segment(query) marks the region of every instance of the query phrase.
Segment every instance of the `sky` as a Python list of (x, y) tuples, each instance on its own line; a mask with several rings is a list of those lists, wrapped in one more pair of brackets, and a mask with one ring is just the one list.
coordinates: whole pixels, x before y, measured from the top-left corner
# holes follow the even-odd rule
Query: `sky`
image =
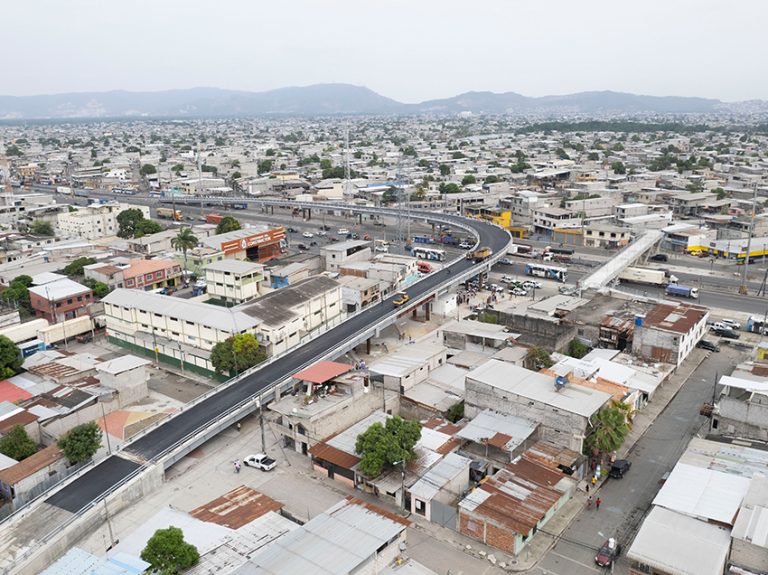
[(766, 0), (475, 0), (221, 0), (216, 2), (193, 0), (34, 0), (4, 2), (2, 35), (4, 48), (0, 93), (5, 96), (115, 90), (152, 91), (203, 86), (252, 91), (333, 82), (362, 85), (397, 101), (413, 103), (472, 91), (517, 92), (528, 97), (606, 89), (643, 94), (711, 97), (727, 101), (768, 98), (768, 74), (764, 74), (768, 53), (762, 29), (768, 17)]

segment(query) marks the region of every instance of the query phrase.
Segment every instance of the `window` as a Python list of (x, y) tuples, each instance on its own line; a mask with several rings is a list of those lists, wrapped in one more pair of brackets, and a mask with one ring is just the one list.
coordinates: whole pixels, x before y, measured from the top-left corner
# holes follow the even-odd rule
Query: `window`
[(67, 304), (71, 304), (73, 303), (73, 299), (72, 298), (68, 298), (67, 300)]

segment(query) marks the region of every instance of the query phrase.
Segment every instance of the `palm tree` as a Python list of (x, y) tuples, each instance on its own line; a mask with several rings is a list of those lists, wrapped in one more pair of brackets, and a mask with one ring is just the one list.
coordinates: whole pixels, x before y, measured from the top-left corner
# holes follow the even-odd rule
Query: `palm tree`
[(192, 232), (191, 227), (182, 227), (179, 231), (176, 237), (172, 238), (171, 243), (172, 247), (177, 250), (181, 250), (183, 252), (184, 262), (184, 279), (186, 280), (188, 274), (187, 257), (187, 251), (197, 246), (199, 242), (197, 237)]
[(619, 449), (623, 443), (631, 428), (629, 421), (630, 408), (626, 403), (614, 401), (611, 405), (602, 409), (589, 420), (593, 430), (585, 440), (586, 452), (594, 456), (611, 452)]

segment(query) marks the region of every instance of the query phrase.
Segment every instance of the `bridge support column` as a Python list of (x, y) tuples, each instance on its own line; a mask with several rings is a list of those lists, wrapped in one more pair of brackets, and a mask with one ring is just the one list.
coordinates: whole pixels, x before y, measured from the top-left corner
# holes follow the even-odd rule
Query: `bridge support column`
[(277, 385), (274, 389), (274, 401), (276, 402), (280, 401), (281, 397), (280, 385)]
[(275, 208), (273, 204), (271, 207), (271, 215), (274, 215), (275, 211)]
[(371, 354), (371, 342), (372, 338), (367, 338), (366, 341), (366, 354), (369, 355)]
[(430, 321), (430, 309), (431, 307), (430, 302), (428, 302), (424, 304), (425, 318), (426, 321)]
[(414, 307), (412, 311), (412, 318), (417, 318), (418, 307)]
[(363, 217), (362, 213), (359, 213), (358, 216), (358, 224), (362, 226), (363, 222)]

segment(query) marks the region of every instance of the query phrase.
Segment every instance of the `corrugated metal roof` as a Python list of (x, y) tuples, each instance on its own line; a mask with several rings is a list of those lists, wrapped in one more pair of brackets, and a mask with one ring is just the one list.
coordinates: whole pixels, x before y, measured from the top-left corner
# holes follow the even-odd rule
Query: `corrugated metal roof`
[(354, 367), (350, 364), (330, 361), (320, 361), (305, 369), (293, 375), (293, 378), (318, 384), (324, 383), (349, 371)]
[(233, 308), (224, 308), (199, 302), (137, 290), (119, 288), (114, 290), (103, 299), (104, 303), (131, 309), (137, 309), (151, 313), (156, 313), (166, 317), (172, 317), (185, 321), (190, 321), (199, 325), (203, 325), (226, 332), (240, 332), (254, 327), (261, 323), (259, 319), (246, 314)]
[(722, 575), (730, 546), (730, 538), (728, 530), (698, 520), (660, 507), (654, 507), (644, 521), (627, 554), (628, 558), (645, 564), (665, 573), (676, 575)]
[(425, 500), (431, 500), (444, 486), (462, 473), (466, 473), (467, 483), (469, 479), (469, 467), (472, 460), (455, 453), (449, 453), (410, 488), (411, 494)]
[(652, 503), (690, 516), (718, 522), (732, 526), (744, 496), (749, 488), (749, 479), (678, 462)]
[(506, 440), (503, 444), (495, 446), (512, 450), (532, 435), (536, 430), (538, 424), (520, 417), (502, 414), (487, 409), (481, 412), (456, 434), (460, 438), (478, 443), (490, 442), (493, 438), (499, 434), (506, 436)]
[(405, 524), (391, 515), (359, 501), (347, 499), (340, 502), (327, 511), (315, 517), (299, 529), (289, 532), (256, 555), (238, 571), (239, 575), (304, 575), (311, 574), (348, 575), (374, 555), (379, 548), (394, 538), (406, 528)]
[(355, 455), (355, 446), (358, 435), (364, 432), (374, 423), (378, 422), (385, 424), (386, 420), (392, 416), (380, 411), (376, 411), (364, 419), (358, 422), (330, 439), (326, 440), (327, 444), (333, 447), (351, 455)]
[(321, 442), (313, 446), (309, 449), (309, 453), (316, 458), (333, 464), (345, 469), (351, 469), (361, 461), (359, 457), (345, 452), (330, 445)]
[(39, 286), (32, 286), (28, 288), (30, 292), (49, 301), (57, 301), (66, 298), (90, 292), (91, 289), (69, 279), (61, 279)]
[(555, 391), (553, 377), (542, 374), (502, 361), (492, 359), (467, 374), (467, 380), (474, 380), (484, 384), (504, 390), (524, 398), (540, 402), (550, 406), (586, 417), (590, 417), (611, 399), (610, 394), (577, 386), (567, 385), (559, 391)]
[(190, 514), (195, 518), (233, 529), (237, 529), (271, 511), (279, 511), (284, 505), (249, 487), (242, 485), (191, 511)]

